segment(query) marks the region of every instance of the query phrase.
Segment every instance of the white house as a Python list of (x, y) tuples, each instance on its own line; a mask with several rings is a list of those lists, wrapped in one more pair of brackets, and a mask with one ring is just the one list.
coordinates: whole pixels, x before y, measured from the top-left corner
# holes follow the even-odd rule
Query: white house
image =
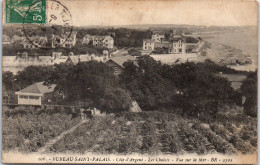
[(38, 56), (38, 62), (40, 62), (46, 64), (51, 64), (52, 63), (54, 58), (51, 56)]
[(31, 40), (30, 42), (27, 38), (23, 38), (22, 43), (23, 47), (27, 49), (27, 48), (30, 49), (34, 49), (38, 47), (45, 46), (47, 43), (47, 37), (45, 36), (46, 37), (40, 36), (36, 36), (34, 37), (30, 37), (30, 41)]
[(185, 39), (181, 38), (176, 39), (175, 41), (171, 42), (169, 49), (169, 53), (178, 53), (178, 54), (180, 53), (185, 54), (186, 52), (186, 44)]
[(52, 52), (52, 56), (54, 59), (59, 58), (62, 56), (62, 52)]
[(53, 48), (58, 47), (71, 48), (76, 45), (77, 37), (76, 39), (77, 32), (72, 32), (70, 35), (68, 31), (65, 35), (64, 33), (64, 36), (58, 35), (54, 35), (53, 33), (52, 38), (52, 46)]
[(93, 36), (92, 38), (93, 42), (93, 46), (100, 47), (105, 47), (110, 49), (114, 47), (114, 39), (110, 36)]
[(107, 35), (108, 36), (97, 36), (99, 35), (93, 36), (88, 34), (84, 36), (82, 42), (82, 44), (90, 44), (91, 40), (92, 41), (92, 45), (98, 47), (105, 47), (111, 49), (114, 47), (114, 39), (112, 37)]
[(65, 62), (64, 63), (69, 65), (73, 64), (71, 65), (75, 65), (79, 63), (80, 62), (87, 62), (93, 60), (105, 62), (108, 57), (109, 56), (99, 56), (101, 57), (94, 55), (96, 54), (85, 54), (83, 55), (77, 55), (69, 56)]
[(58, 64), (65, 63), (67, 61), (68, 57), (69, 56), (61, 56), (57, 58), (56, 57), (53, 61), (53, 64)]
[(153, 39), (144, 39), (143, 42), (143, 50), (154, 50), (154, 46), (155, 40)]
[(157, 42), (161, 42), (163, 38), (164, 40), (165, 36), (166, 35), (158, 33), (154, 33), (152, 36), (152, 39), (154, 39), (156, 43)]
[(82, 44), (89, 44), (90, 42), (91, 40), (92, 42), (93, 37), (94, 36), (92, 36), (88, 34), (84, 36), (82, 42)]
[(51, 86), (44, 85), (44, 82), (37, 82), (39, 83), (35, 83), (15, 93), (18, 97), (18, 104), (21, 105), (42, 105), (45, 99), (44, 96), (45, 94), (53, 92), (56, 86), (55, 84), (49, 85)]
[(114, 39), (110, 36), (105, 36), (102, 42), (104, 47), (111, 49), (114, 47)]

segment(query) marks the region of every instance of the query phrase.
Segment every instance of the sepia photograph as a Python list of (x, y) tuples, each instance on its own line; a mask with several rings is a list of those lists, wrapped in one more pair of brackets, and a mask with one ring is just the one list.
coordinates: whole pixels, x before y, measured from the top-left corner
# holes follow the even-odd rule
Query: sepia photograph
[(2, 156), (2, 163), (55, 163), (84, 164), (201, 164), (257, 164), (258, 122), (257, 84), (258, 60), (258, 3), (253, 0), (221, 0), (217, 1), (205, 0), (200, 1), (182, 0), (126, 0), (122, 1), (114, 0), (4, 0), (2, 4)]

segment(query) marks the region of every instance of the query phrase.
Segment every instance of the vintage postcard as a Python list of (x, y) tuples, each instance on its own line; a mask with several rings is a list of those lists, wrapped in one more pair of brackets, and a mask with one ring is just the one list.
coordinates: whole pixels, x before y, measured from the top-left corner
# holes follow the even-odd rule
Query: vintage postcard
[(137, 0), (3, 0), (2, 35), (2, 163), (46, 163), (79, 164), (256, 164), (258, 159), (257, 115), (258, 21), (258, 5), (256, 1), (249, 0)]

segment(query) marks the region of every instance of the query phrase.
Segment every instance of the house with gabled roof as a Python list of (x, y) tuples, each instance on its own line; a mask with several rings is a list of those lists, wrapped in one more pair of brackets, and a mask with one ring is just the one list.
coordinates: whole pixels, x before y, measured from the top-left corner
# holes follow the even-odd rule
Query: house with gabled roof
[(80, 62), (87, 62), (93, 60), (104, 62), (108, 57), (109, 56), (97, 56), (93, 53), (91, 54), (77, 55), (69, 56), (65, 62), (65, 64), (71, 65), (69, 64), (71, 64), (75, 65), (79, 63)]
[(80, 62), (85, 62), (93, 60), (95, 60), (95, 56), (94, 54), (90, 55), (88, 54), (84, 54), (86, 55), (79, 55), (73, 56), (69, 56), (66, 61), (65, 64), (71, 64), (75, 65), (79, 63)]
[(82, 40), (82, 44), (89, 44), (90, 42), (91, 40), (92, 42), (93, 37), (94, 36), (92, 36), (88, 34), (84, 36)]
[(144, 39), (143, 42), (143, 50), (154, 50), (155, 44), (155, 40), (153, 39)]
[[(19, 91), (15, 92), (15, 93), (18, 97), (18, 104), (21, 105), (42, 105), (42, 103), (46, 101), (45, 94), (54, 92), (54, 90), (56, 86), (55, 84), (49, 85), (45, 85), (44, 82), (37, 82)], [(51, 102), (49, 99), (48, 102)]]
[(112, 68), (113, 68), (114, 74), (117, 75), (118, 75), (123, 72), (124, 68), (123, 64), (128, 61), (136, 61), (136, 58), (135, 57), (130, 55), (126, 55), (126, 56), (113, 57), (111, 58), (107, 61), (104, 63), (106, 64)]
[(157, 42), (161, 42), (163, 38), (164, 40), (165, 37), (165, 33), (163, 32), (157, 31), (158, 32), (154, 32), (152, 35), (152, 39), (156, 40), (154, 41)]
[(170, 45), (169, 46), (168, 53), (178, 53), (178, 54), (180, 53), (185, 54), (186, 52), (186, 38), (182, 37), (178, 38), (175, 38), (171, 39)]
[(110, 36), (93, 36), (92, 38), (93, 42), (93, 46), (100, 47), (105, 47), (110, 49), (114, 47), (114, 39)]
[(163, 38), (162, 38), (159, 43), (156, 39), (144, 39), (143, 42), (143, 50), (150, 50), (152, 51), (157, 49), (161, 49), (165, 52), (171, 54), (181, 54), (192, 53), (196, 53), (198, 52), (199, 40), (194, 38), (183, 36), (179, 37), (175, 37), (167, 39)]
[(46, 36), (37, 36), (33, 37), (28, 37), (30, 38), (30, 42), (28, 38), (23, 38), (22, 43), (23, 47), (27, 49), (34, 49), (42, 46), (46, 46), (47, 42), (48, 41)]
[(53, 64), (57, 64), (66, 63), (66, 62), (68, 58), (68, 56), (60, 56), (59, 58), (55, 58), (53, 62)]
[(83, 37), (82, 44), (90, 44), (92, 40), (92, 45), (96, 47), (105, 47), (109, 49), (112, 49), (114, 46), (114, 41), (113, 37), (109, 36), (110, 35), (104, 36), (94, 35), (94, 36), (87, 34)]
[(74, 65), (78, 64), (79, 60), (79, 57), (77, 56), (69, 56), (66, 61), (65, 64), (72, 65), (70, 64)]
[(72, 31), (74, 32), (69, 33), (71, 32), (66, 32), (65, 34), (61, 35), (54, 35), (53, 33), (52, 38), (52, 46), (53, 48), (58, 47), (71, 48), (75, 46), (76, 44), (76, 42), (77, 38), (76, 39), (77, 32), (76, 32)]

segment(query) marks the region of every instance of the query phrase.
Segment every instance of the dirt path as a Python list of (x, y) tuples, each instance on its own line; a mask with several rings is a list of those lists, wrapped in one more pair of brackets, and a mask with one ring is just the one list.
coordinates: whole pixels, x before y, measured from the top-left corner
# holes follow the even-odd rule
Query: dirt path
[(38, 149), (38, 153), (44, 153), (54, 144), (60, 140), (66, 135), (73, 132), (81, 125), (87, 121), (88, 120), (82, 120), (82, 121), (68, 130), (65, 131), (58, 136), (52, 139), (48, 142), (45, 144), (46, 145)]

